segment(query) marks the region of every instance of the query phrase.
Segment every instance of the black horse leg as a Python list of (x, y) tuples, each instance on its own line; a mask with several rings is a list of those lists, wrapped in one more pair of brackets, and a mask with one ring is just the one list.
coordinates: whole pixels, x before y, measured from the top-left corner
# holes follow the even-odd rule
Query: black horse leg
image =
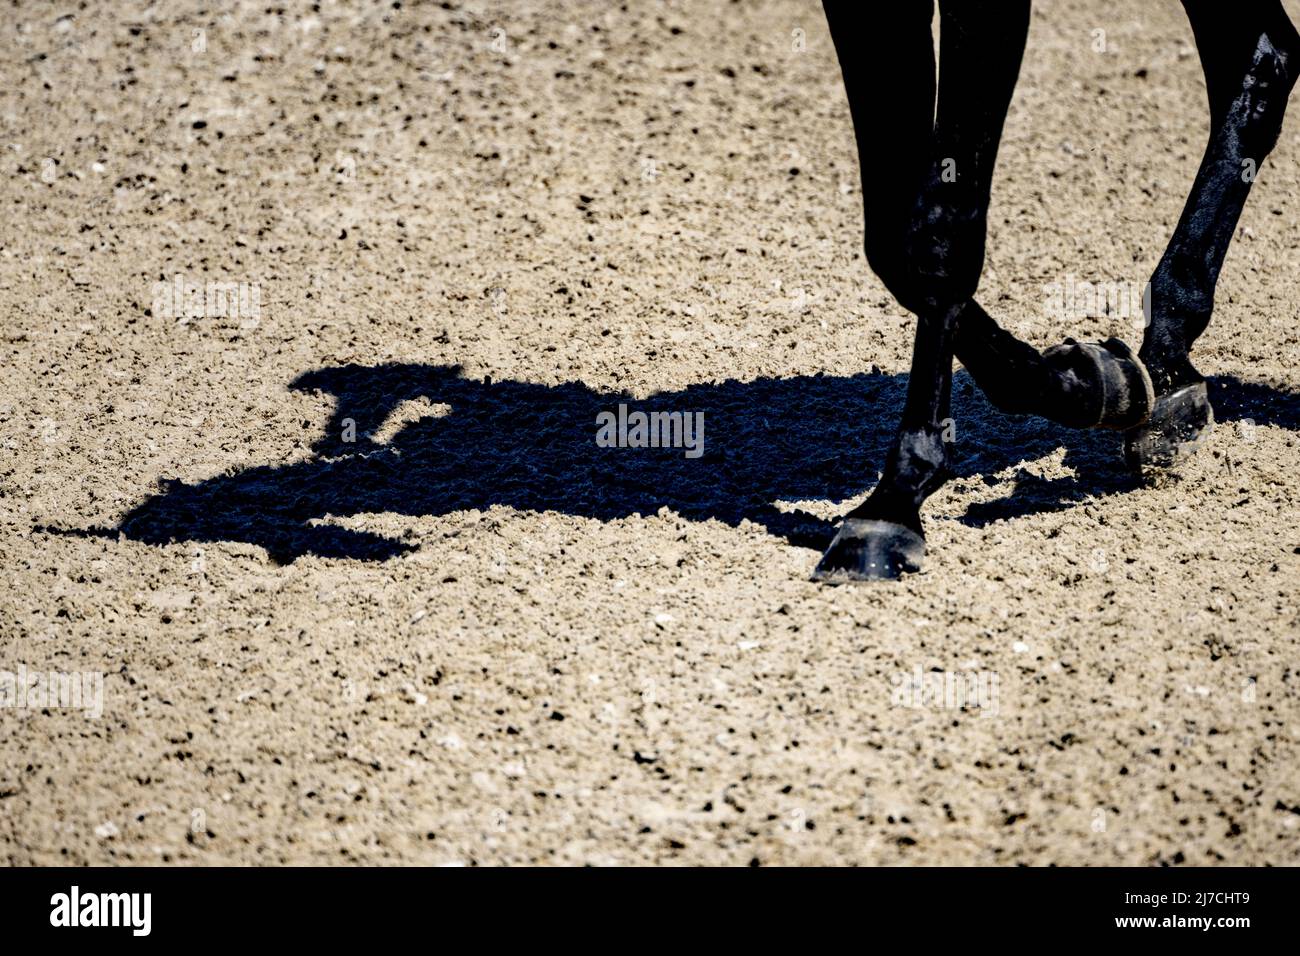
[[(879, 67), (861, 63), (869, 57), (852, 47), (858, 37), (846, 34), (852, 17), (837, 3), (825, 4), (848, 87), (863, 164), (868, 259), (902, 304), (919, 316), (906, 402), (900, 429), (880, 483), (864, 504), (850, 513), (813, 575), (826, 581), (892, 578), (919, 567), (924, 548), (919, 508), (948, 477), (949, 404), (954, 340), (958, 319), (976, 290), (983, 264), (987, 209), (996, 152), (1023, 51), (1029, 17), (1029, 0), (944, 0), (940, 4), (941, 29), (938, 107), (920, 189), (908, 214), (901, 264), (896, 262), (899, 251), (883, 252), (873, 240), (872, 208), (891, 207), (885, 194), (899, 190), (897, 167), (877, 180), (869, 175), (880, 167), (876, 152), (893, 153), (892, 131), (866, 125), (900, 107), (895, 103), (871, 109), (881, 99), (904, 95), (910, 110), (922, 110), (928, 89), (921, 69), (900, 61), (898, 75), (882, 77), (865, 88), (857, 85)], [(891, 36), (887, 46), (919, 50), (922, 40), (929, 43), (929, 2), (895, 5), (914, 12), (908, 38)], [(924, 138), (923, 118), (901, 117), (907, 129)], [(920, 145), (907, 141), (912, 156)], [(889, 262), (888, 275), (876, 262)]]
[[(890, 7), (886, 18), (867, 4), (828, 0), (824, 5), (838, 52), (857, 139), (864, 208), (866, 256), (871, 267), (900, 302), (915, 311), (910, 290), (906, 251), (913, 209), (933, 156), (936, 85), (931, 28), (933, 0), (908, 0)], [(1012, 413), (1037, 414), (1073, 427), (1126, 427), (1134, 423), (1108, 409), (1103, 385), (1123, 363), (1105, 353), (1093, 352), (1108, 367), (1098, 370), (1088, 356), (1045, 354), (1006, 332), (971, 298), (960, 313), (953, 339), (954, 353), (996, 407)], [(1002, 117), (996, 110), (971, 115), (971, 123), (992, 123), (1000, 129)], [(976, 169), (976, 175), (991, 175), (991, 168)], [(961, 175), (955, 165), (949, 168), (950, 175)]]
[(1204, 69), (1211, 112), (1211, 138), (1173, 237), (1151, 280), (1151, 310), (1140, 356), (1150, 371), (1158, 397), (1149, 422), (1129, 433), (1125, 455), (1134, 467), (1170, 465), (1195, 449), (1213, 423), (1203, 378), (1190, 362), (1190, 347), (1209, 324), (1218, 276), (1256, 173), (1277, 141), (1289, 95), (1300, 71), (1300, 39), (1278, 0), (1247, 0), (1229, 4), (1216, 0), (1184, 0)]
[(915, 205), (931, 159), (936, 90), (934, 49), (931, 29), (934, 7), (933, 0), (897, 0), (882, 16), (875, 5), (853, 0), (825, 0), (823, 5), (839, 59), (856, 138), (864, 209), (864, 244), (867, 262), (893, 295), (908, 307), (906, 241)]

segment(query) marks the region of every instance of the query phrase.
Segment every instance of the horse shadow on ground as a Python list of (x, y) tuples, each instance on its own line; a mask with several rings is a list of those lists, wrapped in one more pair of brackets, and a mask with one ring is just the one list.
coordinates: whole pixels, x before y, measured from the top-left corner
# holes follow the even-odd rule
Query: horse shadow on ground
[[(874, 486), (898, 424), (908, 376), (874, 372), (843, 376), (822, 375), (699, 384), (638, 400), (573, 382), (555, 386), (466, 378), (458, 366), (388, 365), (323, 367), (300, 376), (289, 387), (335, 395), (333, 415), (309, 460), (256, 466), (189, 484), (169, 479), (112, 527), (70, 533), (122, 536), (145, 543), (242, 541), (262, 547), (276, 563), (289, 563), (306, 554), (378, 562), (416, 547), (411, 542), (329, 523), (331, 519), (373, 513), (425, 516), (504, 505), (525, 512), (556, 512), (606, 521), (668, 508), (689, 520), (716, 519), (734, 526), (747, 519), (798, 546), (825, 549), (835, 524), (784, 502), (852, 500)], [(960, 520), (974, 526), (1034, 513), (1062, 510), (1089, 498), (1126, 492), (1138, 484), (1123, 468), (1115, 433), (1072, 431), (1033, 416), (1006, 416), (987, 404), (965, 372), (954, 379), (957, 479), (991, 475), (1064, 449), (1075, 477), (1049, 480), (1020, 469), (1012, 495), (971, 505)], [(703, 454), (689, 458), (681, 448), (599, 447), (596, 417), (622, 403), (631, 411), (703, 412)], [(1211, 379), (1211, 397), (1219, 422), (1243, 420), (1295, 430), (1300, 422), (1300, 395), (1229, 377)], [(372, 437), (401, 403), (425, 399), (444, 412), (405, 423), (386, 442)]]

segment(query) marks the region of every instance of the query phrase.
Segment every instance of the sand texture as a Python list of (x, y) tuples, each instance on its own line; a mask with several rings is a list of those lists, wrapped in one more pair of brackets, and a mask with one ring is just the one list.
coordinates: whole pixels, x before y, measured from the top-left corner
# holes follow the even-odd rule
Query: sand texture
[[(1300, 861), (1300, 289), (1300, 137), (1293, 112), (1246, 208), (1219, 285), (1215, 317), (1193, 356), (1210, 380), (1219, 428), (1178, 478), (1140, 487), (1123, 470), (1117, 437), (997, 413), (959, 371), (953, 398), (959, 475), (927, 504), (928, 564), (901, 584), (827, 588), (807, 580), (839, 517), (875, 484), (904, 397), (914, 324), (865, 266), (856, 149), (838, 67), (820, 7), (807, 1), (218, 4), (177, 1), (7, 7), (0, 52), (0, 670), (102, 674), (102, 716), (66, 707), (0, 708), (0, 860), (10, 864), (1294, 864)], [(1066, 280), (1145, 283), (1169, 238), (1198, 165), (1209, 125), (1201, 72), (1179, 4), (1115, 0), (1039, 0), (998, 166), (981, 302), (1035, 345), (1140, 334), (1124, 316), (1051, 317), (1043, 288)], [(618, 409), (704, 413), (703, 449), (598, 447), (596, 416)], [(901, 694), (918, 673), (980, 679), (983, 698), (963, 706)], [(187, 284), (232, 283), (225, 310), (168, 302), (177, 274)]]

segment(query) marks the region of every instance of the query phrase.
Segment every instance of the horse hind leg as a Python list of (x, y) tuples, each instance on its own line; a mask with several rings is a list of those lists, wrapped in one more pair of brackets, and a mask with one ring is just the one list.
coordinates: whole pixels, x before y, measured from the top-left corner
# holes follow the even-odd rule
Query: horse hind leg
[(1255, 176), (1276, 143), (1290, 94), (1300, 72), (1300, 37), (1277, 0), (1240, 4), (1221, 3), (1216, 0), (1184, 0), (1204, 69), (1211, 112), (1211, 137), (1176, 230), (1151, 280), (1151, 307), (1140, 356), (1151, 372), (1157, 396), (1149, 421), (1127, 433), (1125, 459), (1136, 469), (1171, 467), (1200, 447), (1214, 422), (1204, 377), (1191, 364), (1190, 348), (1209, 323), (1219, 273)]

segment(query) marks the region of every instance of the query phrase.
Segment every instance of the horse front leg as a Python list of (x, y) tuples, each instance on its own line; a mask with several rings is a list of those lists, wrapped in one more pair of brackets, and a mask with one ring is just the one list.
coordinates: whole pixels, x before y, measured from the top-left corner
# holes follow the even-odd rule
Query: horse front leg
[[(925, 172), (908, 221), (901, 265), (890, 289), (918, 319), (907, 394), (901, 425), (879, 484), (863, 504), (849, 513), (814, 573), (814, 579), (829, 582), (894, 578), (919, 569), (925, 548), (919, 508), (950, 476), (950, 400), (954, 339), (959, 317), (975, 293), (983, 266), (986, 225), (992, 174), (1005, 116), (1017, 78), (1029, 22), (1029, 1), (949, 0), (940, 3), (940, 61), (937, 108)], [(899, 189), (894, 177), (869, 178), (864, 160), (864, 200), (871, 234), (869, 190), (881, 195)], [(830, 21), (842, 64), (852, 43), (832, 15)], [(854, 109), (860, 152), (873, 131), (862, 128), (863, 109)], [(890, 88), (857, 91), (849, 82), (849, 96), (895, 96)], [(888, 153), (888, 143), (875, 143), (873, 148)]]

